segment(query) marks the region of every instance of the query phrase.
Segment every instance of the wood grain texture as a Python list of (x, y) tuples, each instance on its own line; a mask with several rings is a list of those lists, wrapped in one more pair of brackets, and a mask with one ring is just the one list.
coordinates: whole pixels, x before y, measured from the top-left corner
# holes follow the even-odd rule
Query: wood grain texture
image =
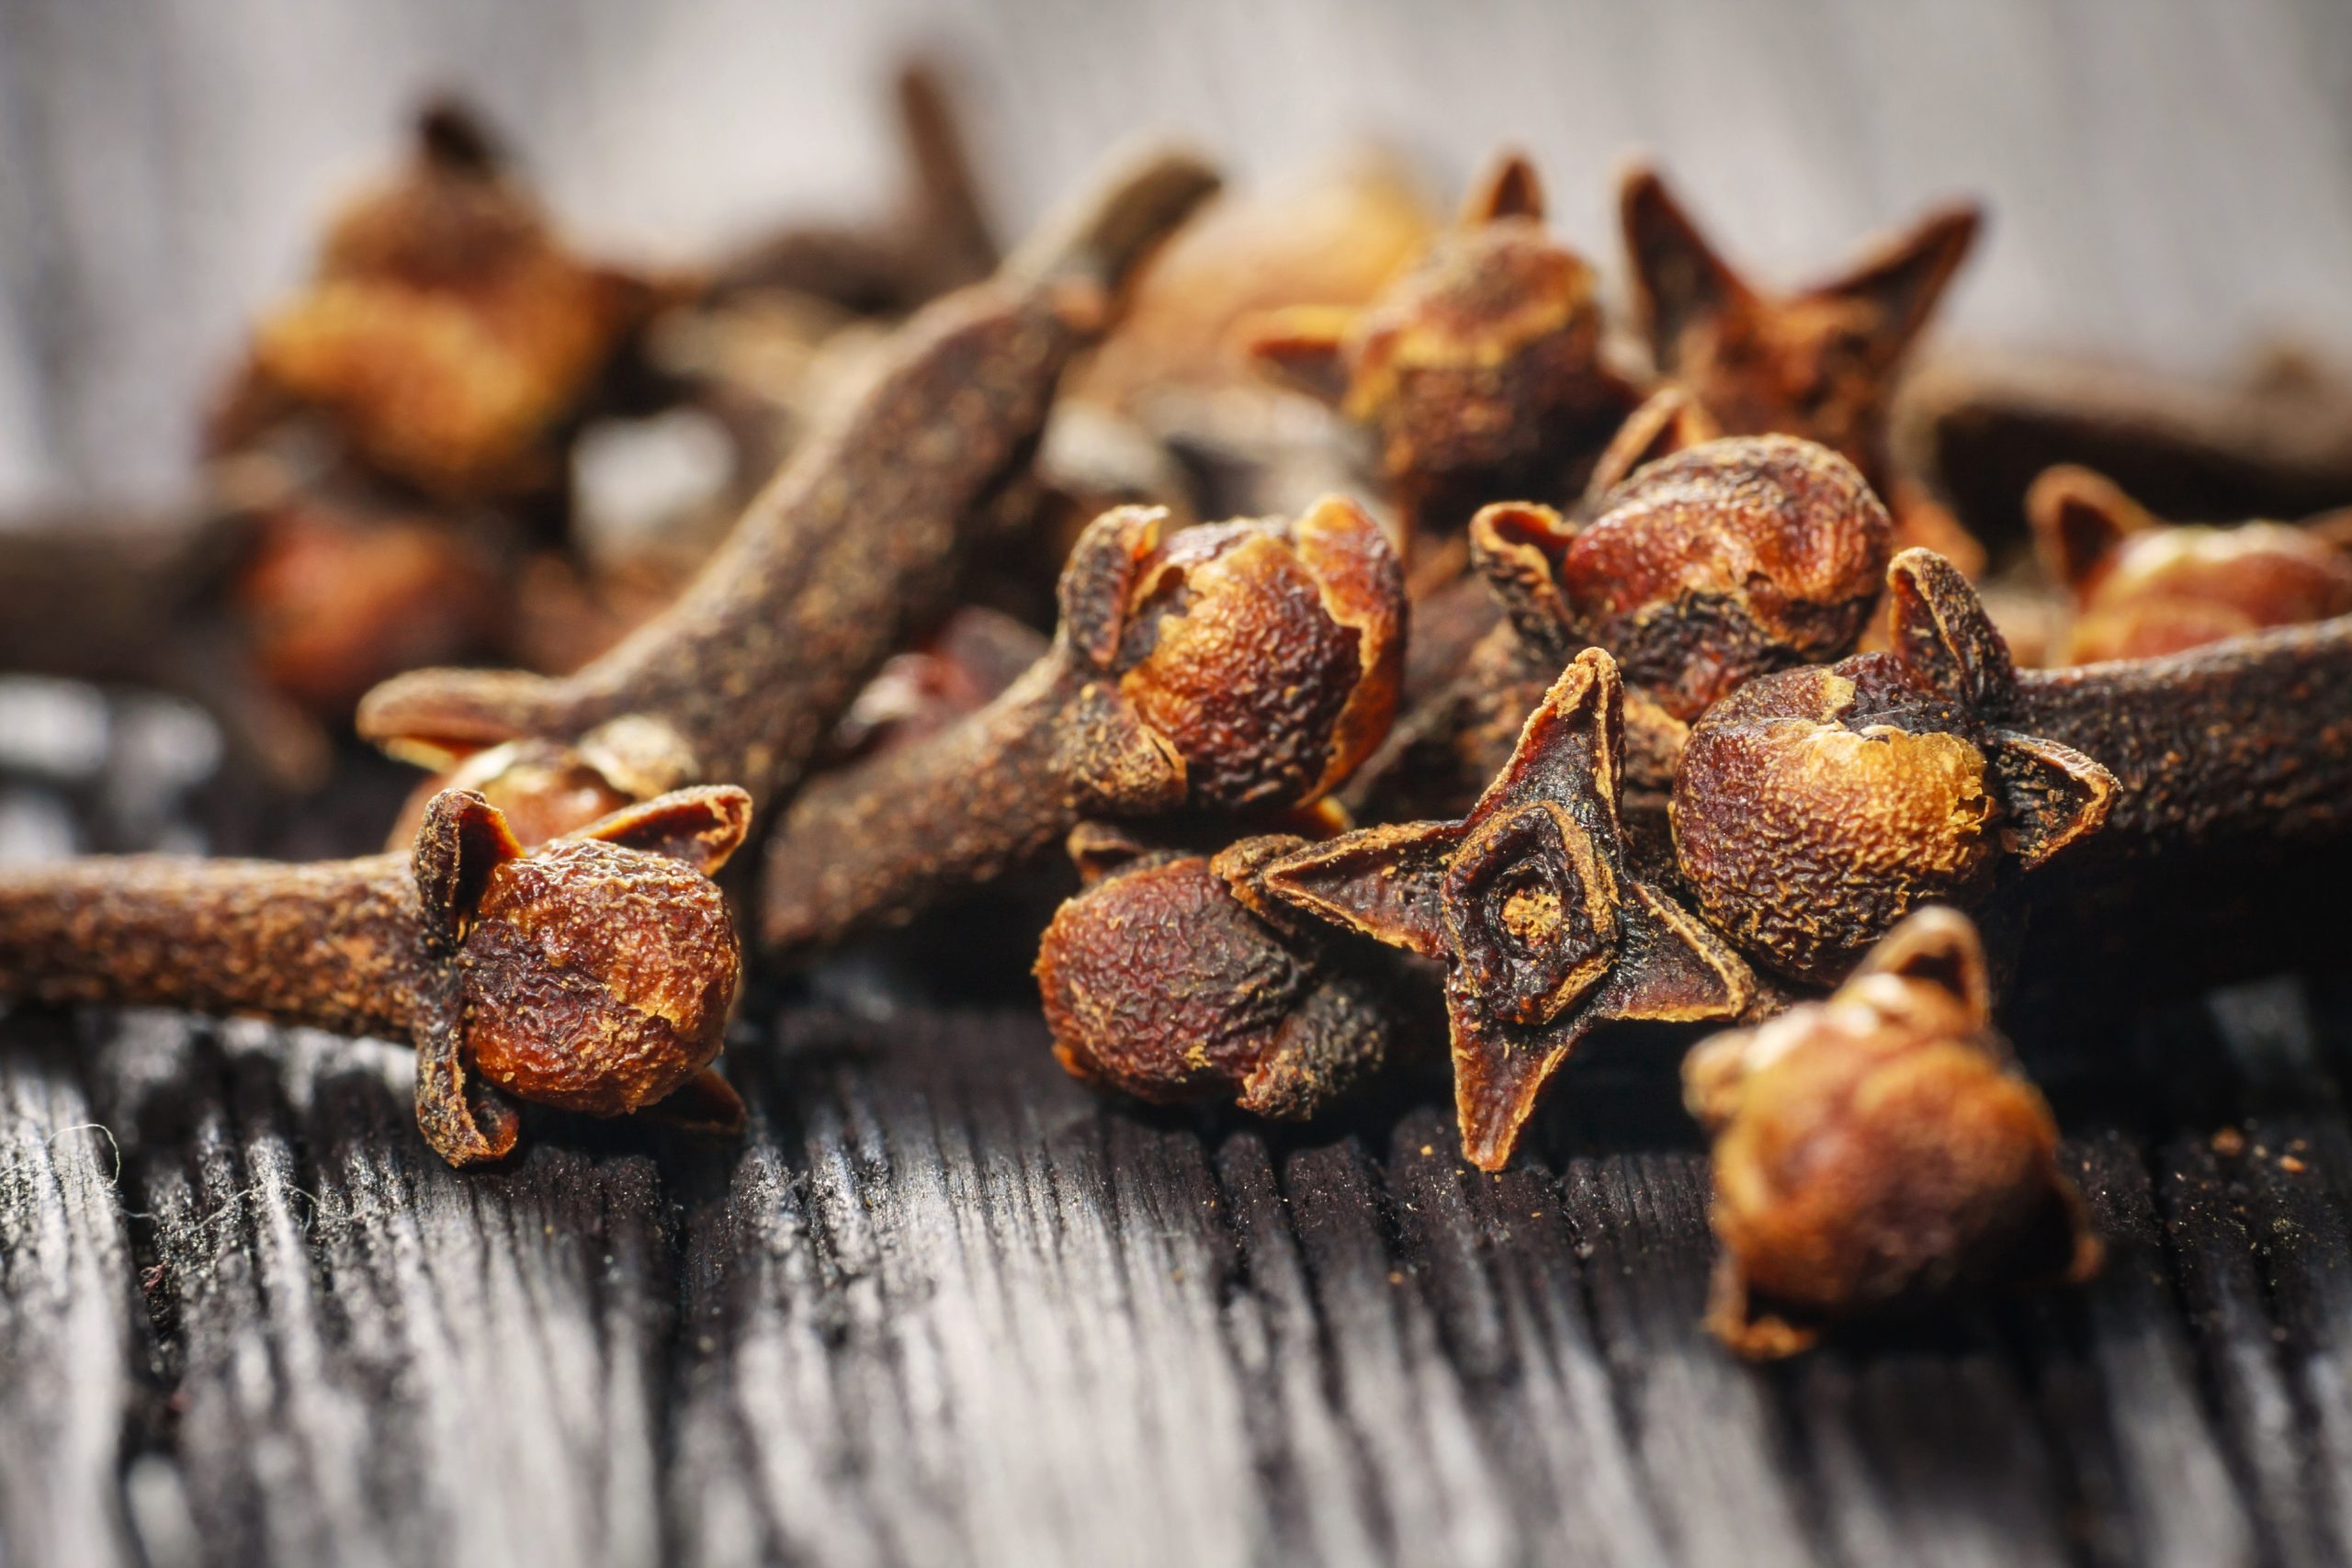
[[(27, 1562), (860, 1562), (2331, 1563), (2352, 1538), (2352, 1134), (2339, 1090), (2352, 1051), (2352, 976), (2273, 981), (2022, 1044), (2056, 1101), (2112, 1262), (2086, 1292), (1996, 1304), (1763, 1370), (1730, 1361), (1698, 1327), (1712, 1250), (1702, 1148), (1677, 1104), (1672, 1036), (1607, 1039), (1574, 1066), (1519, 1168), (1487, 1178), (1459, 1162), (1441, 1087), (1306, 1134), (1103, 1103), (1058, 1072), (1029, 1006), (875, 1002), (910, 990), (908, 942), (879, 973), (753, 994), (729, 1050), (754, 1120), (732, 1150), (554, 1115), (536, 1119), (511, 1168), (461, 1175), (434, 1160), (413, 1131), (404, 1049), (164, 1013), (11, 1011), (0, 1028), (0, 1559)], [(86, 767), (0, 773), (0, 852), (17, 859), (67, 849), (120, 758), (103, 750)], [(44, 721), (0, 690), (0, 721), (38, 738)]]

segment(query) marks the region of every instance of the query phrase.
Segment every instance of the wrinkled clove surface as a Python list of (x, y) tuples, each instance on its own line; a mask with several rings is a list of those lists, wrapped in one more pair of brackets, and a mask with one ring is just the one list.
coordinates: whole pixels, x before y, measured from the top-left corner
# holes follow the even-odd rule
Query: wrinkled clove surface
[(1979, 908), (2007, 869), (2031, 870), (2101, 826), (2119, 795), (2116, 775), (2098, 761), (2046, 732), (2019, 705), (2019, 681), (2003, 641), (1957, 569), (1928, 550), (1901, 553), (1888, 570), (1894, 650), (1760, 677), (1717, 705), (1692, 726), (1674, 783), (1670, 812), (1678, 868), (1703, 914), (1757, 960), (1801, 984), (1833, 985), (1906, 913), (1931, 901)]
[(2076, 1190), (2058, 1167), (2057, 1130), (2041, 1095), (2010, 1066), (2007, 1045), (1992, 1029), (1984, 959), (1975, 928), (1951, 909), (1925, 908), (1894, 928), (1828, 1000), (1801, 1004), (1761, 1026), (1717, 1035), (1690, 1052), (1682, 1069), (1689, 1106), (1713, 1135), (1714, 1227), (1722, 1244), (1709, 1325), (1740, 1355), (1765, 1359), (1800, 1352), (1840, 1321), (1915, 1311), (1957, 1296), (2088, 1279), (2101, 1258)]
[(1485, 1170), (1506, 1165), (1542, 1094), (1577, 1042), (1607, 1021), (1720, 1021), (1740, 1018), (1758, 996), (1754, 976), (1732, 948), (1630, 863), (1619, 816), (1623, 755), (1622, 681), (1613, 659), (1596, 648), (1573, 660), (1528, 721), (1510, 762), (1464, 820), (1367, 828), (1288, 854), (1262, 869), (1262, 885), (1280, 899), (1342, 928), (1443, 963), (1457, 1104), (1465, 1157)]
[[(1164, 152), (1136, 163), (1067, 220), (1008, 261), (995, 280), (937, 301), (902, 328), (877, 378), (837, 425), (797, 452), (677, 603), (616, 649), (570, 677), (550, 681), (515, 672), (421, 671), (387, 682), (361, 706), (360, 732), (390, 750), (438, 767), (514, 739), (545, 739), (571, 746), (623, 795), (639, 798), (702, 780), (739, 783), (761, 804), (795, 784), (860, 688), (890, 652), (944, 608), (961, 551), (989, 517), (984, 502), (1028, 460), (1063, 367), (1107, 324), (1119, 287), (1148, 249), (1216, 186), (1216, 175), (1191, 157)], [(500, 805), (513, 800), (494, 777), (477, 786)]]
[(2352, 612), (2352, 555), (2314, 530), (2263, 520), (2225, 527), (2163, 525), (2106, 478), (2084, 468), (2064, 465), (2043, 472), (2027, 494), (2026, 511), (2044, 569), (2074, 596), (2075, 615), (2053, 662), (2076, 664), (2165, 654), (2276, 626), (2314, 623)]
[(1690, 731), (1671, 806), (1678, 864), (1704, 913), (1755, 957), (1796, 980), (1830, 985), (1905, 912), (1931, 900), (1979, 909), (2013, 872), (2036, 870), (2073, 844), (2077, 863), (2164, 859), (2187, 852), (2270, 851), (2337, 840), (2352, 822), (2352, 618), (2233, 638), (2176, 655), (2020, 672), (1968, 584), (1930, 552), (1905, 551), (1889, 571), (1894, 650), (1763, 678), (1712, 709)]
[(1319, 801), (1381, 740), (1392, 716), (1402, 655), (1403, 586), (1398, 562), (1376, 525), (1352, 503), (1335, 496), (1290, 525), (1248, 521), (1193, 527), (1163, 538), (1157, 509), (1117, 508), (1091, 525), (1062, 576), (1060, 627), (1050, 653), (989, 706), (936, 735), (811, 784), (792, 805), (769, 843), (762, 894), (763, 942), (786, 953), (831, 943), (859, 931), (895, 922), (1035, 857), (1085, 816), (1136, 817), (1189, 809), (1277, 812)]
[(1241, 840), (1213, 857), (1149, 852), (1112, 869), (1061, 906), (1043, 936), (1035, 969), (1057, 1057), (1071, 1075), (1158, 1104), (1227, 1100), (1251, 1113), (1282, 1120), (1309, 1119), (1382, 1071), (1396, 1049), (1394, 1009), (1362, 966), (1350, 964), (1317, 924), (1270, 899), (1257, 880), (1261, 867), (1306, 840), (1271, 834)]
[(1581, 646), (1603, 646), (1616, 657), (1625, 676), (1677, 717), (1689, 720), (1755, 674), (1836, 657), (1852, 647), (1879, 595), (1892, 544), (1888, 515), (1853, 465), (1825, 446), (1797, 438), (1765, 434), (1709, 442), (1646, 465), (1602, 497), (1591, 523), (1577, 525), (1547, 507), (1504, 503), (1482, 511), (1473, 544), (1522, 638), (1556, 667)]
[(1386, 484), (1416, 525), (1425, 528), (1459, 527), (1479, 504), (1509, 496), (1569, 499), (1581, 492), (1594, 458), (1640, 400), (1640, 392), (1602, 362), (1600, 318), (1591, 267), (1544, 231), (1541, 192), (1531, 166), (1516, 157), (1503, 160), (1470, 198), (1459, 225), (1436, 239), (1418, 264), (1363, 310), (1303, 308), (1270, 313), (1250, 329), (1250, 352), (1271, 372), (1326, 398), (1374, 435)]
[(418, 1050), (417, 1115), (429, 1143), (454, 1166), (495, 1159), (512, 1150), (519, 1123), (508, 1097), (607, 1117), (637, 1111), (692, 1086), (698, 1118), (733, 1100), (723, 1082), (709, 1075), (737, 984), (741, 955), (725, 900), (710, 878), (749, 828), (749, 799), (739, 788), (711, 787), (676, 793), (607, 817), (575, 834), (526, 852), (481, 795), (447, 790), (429, 806), (410, 853), (308, 864), (132, 856), (0, 870), (0, 996), (55, 1003), (156, 1005), (260, 1018), (350, 1034), (408, 1036)]
[(1663, 813), (1689, 718), (1754, 675), (1849, 652), (1881, 592), (1891, 544), (1887, 514), (1851, 465), (1826, 448), (1797, 438), (1768, 436), (1714, 440), (1653, 462), (1611, 491), (1583, 525), (1532, 502), (1498, 502), (1482, 509), (1470, 525), (1472, 558), (1510, 619), (1479, 645), (1447, 688), (1409, 713), (1350, 800), (1376, 815), (1461, 813), (1506, 762), (1524, 721), (1568, 660), (1587, 645), (1607, 648), (1627, 676), (1625, 810), (1645, 852), (1667, 844)]

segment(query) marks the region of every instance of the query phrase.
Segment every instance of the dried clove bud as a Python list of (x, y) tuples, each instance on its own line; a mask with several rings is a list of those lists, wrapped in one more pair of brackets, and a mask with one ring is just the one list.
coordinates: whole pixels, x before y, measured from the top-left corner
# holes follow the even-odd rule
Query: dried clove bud
[(2005, 862), (2029, 871), (2100, 827), (2118, 786), (2107, 767), (2038, 730), (2007, 728), (2019, 681), (2000, 637), (1958, 570), (1931, 552), (1913, 548), (1897, 556), (1888, 572), (1894, 649), (1761, 677), (1728, 696), (1692, 725), (1674, 785), (1669, 813), (1680, 874), (1707, 919), (1769, 967), (1804, 984), (1832, 985), (1907, 912), (1931, 901), (1980, 907)]
[(485, 748), (526, 739), (563, 743), (623, 795), (639, 797), (698, 780), (739, 782), (761, 804), (795, 784), (858, 691), (891, 651), (944, 609), (961, 551), (989, 517), (985, 503), (1028, 459), (1063, 367), (1104, 328), (1115, 293), (1145, 253), (1216, 186), (1216, 175), (1191, 158), (1164, 151), (1142, 161), (1007, 263), (996, 280), (938, 301), (900, 330), (887, 367), (834, 430), (797, 451), (679, 601), (609, 653), (561, 681), (509, 672), (421, 671), (386, 683), (361, 705), (359, 731), (399, 754), (443, 768)]
[(2044, 567), (2074, 596), (2077, 614), (2055, 662), (2069, 664), (2165, 654), (2273, 626), (2307, 624), (2352, 612), (2352, 559), (2317, 533), (2278, 523), (2254, 522), (2226, 528), (2162, 525), (2110, 481), (2087, 469), (2062, 465), (2041, 474), (2027, 494), (2027, 513)]
[[(1671, 863), (1664, 810), (1689, 717), (1754, 675), (1849, 651), (1881, 588), (1888, 552), (1888, 518), (1851, 465), (1827, 449), (1794, 437), (1719, 439), (1651, 463), (1600, 500), (1594, 519), (1580, 525), (1532, 502), (1498, 502), (1481, 509), (1469, 529), (1473, 559), (1510, 618), (1476, 649), (1450, 687), (1409, 714), (1350, 798), (1372, 816), (1450, 815), (1464, 811), (1507, 761), (1523, 722), (1570, 656), (1589, 644), (1610, 649), (1629, 678), (1624, 814), (1645, 865)], [(1675, 418), (1669, 402), (1645, 434), (1654, 436)]]
[(1899, 542), (1934, 547), (1973, 571), (1983, 563), (1982, 550), (1956, 521), (1894, 468), (1888, 428), (1894, 392), (1905, 359), (1981, 227), (1981, 211), (1972, 203), (1941, 208), (1873, 247), (1849, 270), (1791, 295), (1766, 295), (1743, 279), (1707, 241), (1655, 170), (1637, 166), (1625, 175), (1620, 188), (1621, 218), (1632, 272), (1635, 310), (1660, 372), (1682, 383), (1725, 431), (1734, 434), (1783, 433), (1818, 441), (1846, 456), (1893, 510)]
[(1573, 660), (1529, 719), (1509, 764), (1464, 820), (1369, 828), (1290, 853), (1261, 869), (1261, 883), (1276, 897), (1342, 928), (1443, 963), (1458, 1113), (1466, 1158), (1485, 1170), (1503, 1167), (1550, 1079), (1582, 1037), (1606, 1021), (1694, 1021), (1739, 1018), (1758, 997), (1754, 976), (1724, 942), (1630, 863), (1619, 818), (1623, 756), (1623, 690), (1614, 660), (1596, 648)]
[(709, 878), (744, 838), (751, 807), (742, 790), (721, 787), (681, 792), (612, 814), (576, 834), (526, 852), (480, 795), (446, 790), (428, 807), (410, 853), (310, 864), (107, 856), (0, 873), (0, 995), (48, 1002), (156, 1005), (250, 1016), (350, 1034), (408, 1034), (418, 1051), (417, 1114), (428, 1142), (454, 1166), (496, 1159), (512, 1150), (519, 1125), (510, 1097), (605, 1117), (636, 1112), (682, 1091), (697, 1122), (741, 1106), (709, 1067), (719, 1050), (741, 962), (725, 899)]
[(268, 688), (338, 730), (363, 695), (382, 680), (422, 664), (476, 656), (492, 645), (500, 622), (500, 560), (486, 542), (433, 515), (380, 508), (323, 492), (288, 495), (253, 515), (247, 550), (228, 589), (226, 608), (249, 639), (254, 675)]
[(1682, 1068), (1689, 1108), (1714, 1134), (1714, 1227), (1724, 1246), (1709, 1314), (1710, 1327), (1740, 1355), (1762, 1360), (1798, 1353), (1838, 1321), (1899, 1313), (1986, 1291), (2085, 1280), (2102, 1256), (2077, 1193), (2057, 1166), (2057, 1132), (2042, 1096), (2011, 1066), (2006, 1043), (1993, 1031), (1984, 954), (1973, 926), (1956, 912), (1930, 906), (1893, 927), (1829, 1000), (1799, 1005), (1759, 1027), (1719, 1034), (1692, 1051)]
[(1457, 527), (1483, 502), (1509, 496), (1573, 497), (1582, 490), (1596, 456), (1641, 399), (1638, 390), (1602, 363), (1600, 317), (1590, 266), (1544, 231), (1542, 195), (1532, 167), (1516, 155), (1502, 159), (1466, 204), (1460, 225), (1435, 239), (1421, 260), (1365, 310), (1301, 308), (1271, 313), (1250, 330), (1249, 351), (1269, 371), (1324, 398), (1374, 434), (1387, 484), (1416, 525), (1429, 531)]
[(1159, 815), (1187, 807), (1216, 812), (1275, 812), (1319, 801), (1381, 740), (1392, 715), (1402, 653), (1402, 573), (1379, 527), (1351, 502), (1334, 496), (1290, 525), (1242, 521), (1185, 529), (1163, 540), (1158, 509), (1117, 508), (1091, 525), (1062, 575), (1062, 620), (1052, 651), (993, 704), (948, 729), (808, 787), (770, 840), (763, 893), (764, 942), (787, 952), (831, 944), (859, 930), (892, 923), (1032, 858), (1086, 815)]
[(1296, 306), (1350, 309), (1368, 304), (1426, 248), (1439, 223), (1408, 174), (1391, 156), (1361, 149), (1334, 163), (1261, 186), (1235, 188), (1210, 204), (1157, 256), (1137, 282), (1132, 309), (1077, 379), (1075, 396), (1094, 404), (1132, 411), (1152, 423), (1171, 393), (1261, 391), (1236, 331), (1256, 315)]
[(1889, 555), (1891, 529), (1885, 512), (1850, 462), (1812, 441), (1765, 434), (1709, 442), (1648, 464), (1601, 498), (1594, 520), (1579, 526), (1546, 506), (1502, 502), (1484, 509), (1473, 525), (1473, 549), (1522, 639), (1556, 669), (1578, 647), (1609, 648), (1628, 677), (1674, 716), (1688, 720), (1758, 673), (1836, 657), (1852, 646), (1877, 598)]
[(1392, 1011), (1374, 982), (1336, 953), (1313, 925), (1269, 898), (1257, 879), (1266, 863), (1306, 842), (1292, 836), (1269, 835), (1242, 840), (1213, 857), (1149, 852), (1107, 869), (1096, 863), (1091, 886), (1061, 906), (1043, 936), (1035, 969), (1057, 1057), (1071, 1076), (1159, 1104), (1231, 1099), (1245, 1111), (1286, 1121), (1309, 1119), (1382, 1070), (1394, 1050)]
[(290, 423), (322, 423), (370, 468), (449, 501), (508, 496), (550, 488), (561, 479), (558, 435), (580, 415), (664, 297), (665, 287), (575, 257), (510, 173), (494, 140), (468, 108), (444, 101), (422, 112), (410, 163), (386, 184), (354, 201), (330, 224), (311, 284), (256, 326), (246, 361), (224, 391), (207, 425), (207, 449), (217, 456), (249, 449)]

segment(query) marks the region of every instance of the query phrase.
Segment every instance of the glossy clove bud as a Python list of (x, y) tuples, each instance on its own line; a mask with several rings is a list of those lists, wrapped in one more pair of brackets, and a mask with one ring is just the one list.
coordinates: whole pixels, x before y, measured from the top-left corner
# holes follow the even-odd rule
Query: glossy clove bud
[(2056, 1129), (2042, 1096), (2011, 1066), (2007, 1047), (1992, 1028), (1984, 958), (1974, 927), (1956, 911), (1928, 907), (1896, 925), (1828, 1000), (1802, 1004), (1758, 1027), (1718, 1034), (1691, 1051), (1682, 1068), (1688, 1106), (1713, 1134), (1714, 1226), (1723, 1246), (1708, 1322), (1739, 1354), (1760, 1360), (1797, 1353), (1839, 1321), (1901, 1313), (1984, 1292), (2088, 1279), (2101, 1258), (2077, 1192), (2059, 1168)]

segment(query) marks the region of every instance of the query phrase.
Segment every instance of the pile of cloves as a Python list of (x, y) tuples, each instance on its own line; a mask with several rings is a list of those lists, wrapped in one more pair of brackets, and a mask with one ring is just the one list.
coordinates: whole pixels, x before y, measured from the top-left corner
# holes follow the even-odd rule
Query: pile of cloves
[[(1950, 428), (1905, 429), (1905, 371), (1982, 224), (1973, 206), (1940, 209), (1820, 283), (1779, 292), (1740, 276), (1651, 169), (1621, 185), (1628, 321), (1611, 319), (1596, 267), (1549, 231), (1533, 166), (1506, 155), (1443, 223), (1395, 172), (1356, 161), (1286, 201), (1223, 195), (1209, 165), (1170, 148), (1131, 154), (1021, 244), (997, 249), (941, 77), (918, 66), (899, 82), (915, 197), (883, 222), (783, 231), (696, 267), (624, 269), (575, 255), (477, 116), (445, 103), (422, 115), (408, 167), (336, 218), (306, 291), (265, 319), (210, 414), (199, 542), (99, 571), (83, 525), (13, 536), (0, 664), (104, 679), (178, 679), (220, 713), (254, 790), (318, 776), (350, 732), (431, 772), (378, 854), (324, 865), (120, 858), (0, 872), (0, 997), (173, 1006), (413, 1038), (420, 1127), (453, 1165), (500, 1159), (516, 1145), (518, 1100), (728, 1130), (744, 1111), (714, 1067), (742, 955), (785, 971), (879, 931), (961, 943), (954, 910), (981, 890), (1046, 889), (1035, 969), (1056, 1056), (1072, 1076), (1125, 1096), (1306, 1120), (1439, 1055), (1416, 992), (1442, 1002), (1464, 1156), (1499, 1170), (1589, 1034), (1620, 1030), (1680, 1052), (1689, 1105), (1713, 1137), (1723, 1264), (1712, 1325), (1744, 1355), (1788, 1354), (1843, 1320), (1922, 1310), (1967, 1293), (2088, 1276), (2098, 1258), (2047, 1110), (1995, 1030), (1997, 984), (2053, 935), (2158, 903), (2171, 878), (2249, 891), (2352, 836), (2352, 465), (2255, 445), (2234, 455), (2247, 494), (2311, 496), (2308, 519), (2160, 521), (2130, 484), (2233, 434), (2056, 398), (1943, 393)], [(716, 434), (723, 468), (617, 562), (588, 547), (595, 451), (667, 421)], [(55, 583), (113, 607), (114, 641), (54, 637)]]

